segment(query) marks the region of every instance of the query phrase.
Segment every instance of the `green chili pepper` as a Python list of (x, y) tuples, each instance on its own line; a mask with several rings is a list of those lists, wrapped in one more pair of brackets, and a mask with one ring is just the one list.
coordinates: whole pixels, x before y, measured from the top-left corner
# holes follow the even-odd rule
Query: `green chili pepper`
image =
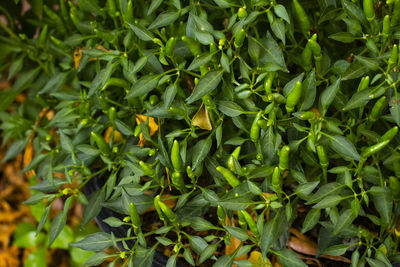
[(241, 19), (246, 18), (248, 14), (247, 15), (246, 7), (240, 7), (238, 10), (237, 14), (239, 19)]
[(382, 44), (385, 44), (390, 33), (390, 16), (388, 15), (386, 15), (383, 20), (382, 35)]
[(242, 210), (237, 213), (241, 213), (244, 218), (246, 222), (249, 227), (250, 230), (257, 239), (259, 237), (259, 233), (258, 230), (257, 225), (253, 218), (247, 211), (243, 210)]
[(79, 107), (79, 114), (81, 117), (85, 117), (89, 115), (90, 113), (90, 103), (87, 101), (82, 101), (84, 102), (80, 102)]
[(250, 138), (255, 144), (258, 141), (260, 132), (260, 128), (257, 123), (260, 118), (261, 118), (262, 114), (261, 110), (256, 116), (254, 120), (250, 129)]
[(92, 131), (91, 134), (91, 136), (96, 143), (100, 151), (101, 152), (106, 155), (108, 155), (110, 152), (110, 148), (109, 146), (102, 136), (101, 136), (95, 132)]
[(124, 79), (120, 78), (112, 77), (110, 78), (109, 78), (103, 87), (102, 90), (104, 90), (109, 86), (117, 86), (126, 89), (126, 88), (130, 88), (130, 83)]
[(153, 94), (153, 96), (152, 94), (149, 98), (149, 103), (154, 106), (155, 105), (159, 102), (159, 100), (158, 96)]
[(311, 69), (312, 63), (312, 57), (313, 51), (312, 53), (310, 41), (308, 41), (304, 49), (303, 50), (301, 55), (303, 63), (304, 68), (307, 70)]
[(180, 154), (180, 150), (179, 143), (177, 140), (174, 140), (173, 145), (171, 149), (171, 159), (173, 167), (176, 173), (177, 172), (182, 172), (184, 169), (182, 159)]
[(388, 145), (391, 140), (384, 140), (386, 141), (379, 142), (379, 143), (369, 147), (365, 149), (365, 150), (362, 154), (362, 158), (366, 159), (370, 156), (378, 152), (383, 149), (386, 145)]
[(134, 18), (133, 5), (132, 0), (129, 0), (127, 3), (125, 12), (123, 16), (125, 22), (132, 24), (133, 24), (135, 20)]
[[(159, 206), (161, 210), (168, 219), (170, 221), (174, 224), (177, 224), (177, 219), (176, 215), (166, 204), (162, 202), (159, 196), (159, 194), (157, 200)], [(156, 199), (155, 200), (156, 202)]]
[(368, 76), (364, 76), (366, 77), (362, 77), (362, 78), (357, 89), (357, 92), (359, 92), (367, 88), (368, 88), (370, 80), (370, 77)]
[(394, 127), (390, 129), (384, 134), (380, 137), (379, 142), (382, 142), (387, 140), (391, 141), (398, 133), (399, 129), (398, 126), (394, 126)]
[(108, 111), (108, 116), (110, 120), (110, 121), (113, 125), (115, 123), (116, 115), (116, 111), (115, 107), (110, 107)]
[(166, 219), (160, 207), (159, 202), (161, 202), (160, 199), (160, 195), (158, 195), (154, 198), (153, 202), (155, 209), (157, 212), (159, 216), (162, 221), (166, 221)]
[(45, 5), (44, 4), (43, 9), (48, 17), (49, 17), (50, 21), (55, 24), (57, 29), (59, 33), (65, 33), (66, 31), (66, 29), (64, 23), (60, 17), (59, 18), (58, 14), (51, 9)]
[(202, 51), (201, 48), (200, 44), (196, 41), (190, 37), (186, 36), (182, 36), (181, 38), (184, 43), (185, 41), (185, 43), (190, 50), (193, 56), (195, 56), (200, 55)]
[(311, 26), (310, 21), (305, 11), (298, 1), (299, 0), (293, 0), (294, 8), (296, 15), (299, 21), (299, 26), (301, 31), (304, 35), (308, 35), (309, 30)]
[(264, 130), (267, 130), (269, 126), (267, 121), (261, 118), (261, 120), (260, 118), (257, 122), (257, 125)]
[(393, 65), (397, 63), (398, 55), (398, 49), (396, 44), (394, 44), (392, 50), (391, 54), (388, 61), (387, 72), (393, 67)]
[(139, 214), (136, 207), (134, 203), (129, 203), (129, 213), (133, 227), (135, 228), (139, 228), (141, 227), (141, 223)]
[(115, 2), (114, 1), (116, 0), (107, 0), (107, 10), (110, 17), (115, 18), (117, 14)]
[(185, 187), (185, 184), (183, 176), (181, 172), (176, 172), (175, 170), (171, 176), (172, 183), (175, 185), (178, 190), (183, 191), (184, 191)]
[(283, 171), (287, 169), (288, 169), (289, 165), (289, 157), (290, 147), (288, 146), (283, 146), (280, 151), (279, 160), (279, 168), (282, 172)]
[(234, 162), (233, 158), (239, 159), (239, 155), (241, 150), (241, 148), (239, 145), (232, 153), (229, 158), (228, 161), (228, 166), (230, 170), (234, 171), (235, 169)]
[(240, 185), (240, 180), (229, 170), (221, 166), (217, 166), (219, 167), (216, 167), (216, 170), (222, 174), (229, 184), (233, 187), (238, 187), (236, 186)]
[(170, 111), (175, 114), (179, 116), (184, 117), (186, 116), (186, 113), (184, 109), (171, 106), (169, 109), (169, 111)]
[(291, 92), (289, 94), (287, 97), (286, 102), (286, 108), (288, 113), (291, 113), (294, 109), (294, 108), (300, 99), (302, 92), (302, 83), (299, 81), (298, 81)]
[(271, 90), (273, 81), (275, 77), (276, 72), (269, 72), (265, 79), (264, 84), (264, 88), (266, 92), (266, 95), (270, 95), (272, 92)]
[(241, 29), (237, 35), (235, 36), (234, 45), (236, 49), (240, 48), (243, 44), (245, 39), (246, 33), (244, 29)]
[(375, 17), (374, 7), (373, 0), (363, 0), (363, 9), (365, 14), (368, 21), (372, 21)]
[(68, 13), (67, 8), (65, 2), (65, 0), (59, 0), (59, 5), (62, 17), (66, 23), (68, 20)]
[(192, 171), (191, 166), (187, 166), (186, 171), (188, 177), (193, 180), (195, 177), (195, 173)]
[(319, 145), (315, 148), (317, 148), (317, 153), (320, 163), (320, 164), (323, 168), (327, 168), (329, 163), (329, 161), (325, 151), (324, 147), (320, 145)]
[(400, 18), (400, 0), (395, 0), (393, 10), (392, 18), (390, 24), (393, 28), (393, 26), (397, 26), (398, 23)]
[(310, 131), (312, 132), (309, 132), (307, 139), (307, 145), (310, 150), (314, 152), (316, 152), (315, 146), (316, 136), (314, 131)]
[(175, 37), (170, 37), (165, 46), (165, 52), (167, 56), (172, 57), (174, 53), (174, 50), (177, 40)]
[(381, 98), (377, 100), (372, 109), (370, 114), (369, 119), (372, 122), (374, 122), (378, 120), (386, 106), (387, 102), (386, 101), (386, 96), (382, 96)]
[[(320, 61), (322, 58), (321, 52), (321, 48), (319, 44), (314, 40), (313, 39), (309, 39), (310, 47), (315, 60), (318, 61)], [(316, 36), (316, 34), (312, 35), (315, 36)]]
[(151, 164), (148, 164), (142, 161), (139, 161), (139, 164), (145, 176), (146, 175), (152, 177), (155, 175), (155, 171), (152, 167)]
[(217, 215), (219, 220), (224, 224), (225, 222), (226, 215), (224, 210), (222, 206), (220, 205), (218, 205), (217, 208)]
[(38, 46), (40, 47), (44, 47), (47, 40), (48, 34), (48, 25), (46, 24), (43, 28), (38, 38)]
[(299, 116), (300, 119), (305, 120), (311, 121), (316, 119), (316, 114), (314, 112), (310, 111), (305, 111), (307, 112), (302, 112)]
[(141, 132), (141, 125), (140, 124), (136, 126), (134, 130), (134, 135), (135, 137), (139, 136), (139, 135)]
[(271, 183), (273, 188), (274, 188), (275, 191), (280, 191), (281, 183), (281, 179), (279, 167), (275, 167), (272, 175), (272, 179)]
[(243, 215), (241, 212), (239, 212), (237, 213), (238, 217), (238, 221), (240, 226), (244, 229), (248, 228), (247, 227), (247, 224)]

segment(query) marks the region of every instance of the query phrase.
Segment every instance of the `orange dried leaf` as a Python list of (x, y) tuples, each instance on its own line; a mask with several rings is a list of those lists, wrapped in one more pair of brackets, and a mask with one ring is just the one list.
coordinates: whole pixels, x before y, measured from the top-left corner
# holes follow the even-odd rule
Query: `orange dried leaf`
[(209, 118), (209, 114), (208, 111), (204, 105), (203, 103), (192, 119), (192, 125), (195, 126), (196, 126), (202, 129), (210, 131), (212, 130), (212, 126)]
[(73, 56), (74, 60), (75, 68), (78, 69), (80, 62), (80, 61), (82, 57), (82, 52), (81, 48), (76, 48), (78, 49), (75, 49)]
[[(111, 126), (107, 128), (105, 133), (104, 136), (105, 141), (108, 143), (110, 142), (111, 133), (113, 130), (113, 126), (112, 128)], [(122, 136), (120, 132), (116, 130), (114, 130), (114, 143), (118, 143), (118, 142), (122, 141)]]
[(150, 134), (152, 137), (157, 130), (158, 130), (158, 126), (153, 117), (148, 117), (144, 115), (138, 114), (136, 114), (136, 120), (137, 124), (146, 123), (147, 119), (148, 119), (148, 124), (150, 132)]

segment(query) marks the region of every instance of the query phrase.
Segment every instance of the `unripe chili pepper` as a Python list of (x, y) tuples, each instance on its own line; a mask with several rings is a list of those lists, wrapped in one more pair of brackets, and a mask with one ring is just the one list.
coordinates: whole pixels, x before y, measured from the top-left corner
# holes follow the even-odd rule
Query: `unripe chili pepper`
[(314, 152), (316, 152), (315, 146), (316, 136), (314, 131), (310, 131), (312, 132), (309, 132), (307, 139), (307, 145), (310, 150)]
[(235, 169), (233, 157), (234, 158), (238, 160), (239, 159), (239, 155), (241, 150), (241, 148), (239, 145), (232, 153), (229, 158), (228, 161), (228, 166), (230, 170), (234, 171)]
[(201, 50), (200, 44), (196, 41), (190, 37), (188, 36), (182, 36), (181, 39), (187, 46), (190, 50), (193, 56), (195, 56), (200, 55), (202, 51)]
[(219, 167), (216, 167), (216, 170), (222, 174), (229, 184), (233, 187), (238, 187), (236, 186), (240, 185), (240, 180), (229, 170), (221, 166), (217, 166)]
[(142, 161), (139, 161), (139, 164), (145, 176), (146, 175), (152, 177), (155, 175), (155, 171), (150, 164), (148, 164)]
[(365, 150), (362, 154), (362, 158), (366, 159), (370, 156), (378, 152), (384, 148), (388, 143), (389, 145), (390, 140), (384, 140), (386, 141), (379, 142), (379, 143), (369, 147), (365, 149)]
[(386, 101), (386, 96), (382, 96), (381, 98), (377, 100), (372, 109), (370, 114), (369, 119), (372, 122), (374, 122), (378, 120), (387, 104)]
[(299, 118), (303, 120), (307, 120), (310, 121), (315, 120), (316, 116), (317, 115), (313, 112), (311, 111), (307, 111), (302, 113), (299, 115)]
[(247, 15), (246, 7), (241, 7), (240, 9), (239, 7), (237, 14), (239, 19), (241, 19), (246, 18), (248, 14)]
[(262, 114), (261, 110), (256, 116), (252, 124), (250, 131), (250, 139), (255, 143), (259, 140), (260, 128), (257, 123), (260, 118), (261, 118)]
[(260, 118), (257, 122), (257, 125), (264, 130), (267, 130), (269, 126), (267, 121), (261, 118), (261, 120)]
[(275, 189), (273, 190), (279, 191), (281, 186), (281, 179), (279, 167), (275, 167), (272, 175), (272, 179), (271, 183), (273, 188)]
[(237, 35), (235, 36), (234, 45), (236, 49), (240, 48), (243, 44), (245, 39), (246, 33), (244, 29), (241, 29)]
[(100, 97), (99, 95), (99, 102), (100, 106), (103, 111), (107, 111), (109, 108), (109, 103), (103, 98), (105, 97), (101, 95)]
[(38, 46), (40, 47), (44, 47), (46, 41), (48, 36), (48, 25), (46, 24), (43, 28), (38, 38)]
[(109, 86), (117, 86), (126, 89), (126, 88), (130, 88), (130, 84), (127, 80), (120, 78), (113, 77), (109, 78), (104, 86), (103, 86), (102, 90), (104, 90)]
[(139, 136), (139, 135), (141, 132), (141, 125), (140, 124), (136, 126), (134, 130), (134, 135), (135, 137)]
[(365, 14), (368, 21), (372, 21), (375, 17), (374, 7), (373, 0), (363, 0), (363, 10)]
[(175, 170), (171, 176), (172, 183), (175, 185), (178, 190), (183, 191), (185, 188), (185, 184), (183, 176), (181, 172), (176, 172)]
[(400, 0), (395, 0), (393, 10), (393, 12), (390, 24), (392, 27), (397, 25), (399, 21), (400, 17)]
[(180, 154), (180, 150), (179, 143), (177, 140), (174, 140), (171, 150), (171, 159), (173, 167), (176, 173), (177, 172), (181, 172), (184, 170), (183, 165), (182, 159)]
[(192, 171), (191, 166), (187, 166), (186, 171), (188, 177), (193, 180), (195, 177), (195, 173)]
[(386, 15), (383, 20), (382, 35), (382, 44), (385, 44), (389, 35), (390, 31), (390, 16), (388, 15)]
[(320, 163), (320, 164), (323, 168), (327, 168), (329, 163), (329, 161), (325, 151), (324, 147), (320, 145), (319, 145), (315, 148), (317, 148), (317, 153)]
[(287, 169), (288, 169), (289, 165), (289, 157), (290, 147), (288, 146), (283, 146), (280, 151), (279, 160), (279, 168), (282, 172), (283, 171)]
[(162, 202), (159, 196), (158, 195), (157, 202), (158, 200), (158, 204), (161, 210), (168, 219), (170, 221), (174, 224), (178, 223), (177, 222), (177, 218), (176, 215), (166, 204)]
[(116, 115), (116, 111), (115, 107), (110, 107), (108, 111), (108, 116), (110, 120), (110, 121), (113, 125), (115, 123)]
[(68, 21), (68, 13), (65, 1), (63, 0), (59, 0), (59, 5), (62, 17), (65, 23), (66, 22)]
[(152, 94), (149, 98), (149, 103), (154, 106), (155, 105), (159, 102), (159, 100), (158, 96), (153, 94), (153, 96)]
[(241, 212), (239, 212), (237, 213), (238, 217), (238, 220), (239, 224), (243, 229), (247, 229), (247, 224), (243, 215)]
[(300, 99), (302, 92), (302, 83), (299, 81), (298, 81), (291, 92), (289, 94), (287, 97), (286, 102), (286, 108), (288, 113), (291, 113), (294, 109), (294, 108)]
[(362, 78), (357, 89), (357, 92), (359, 92), (365, 89), (369, 86), (370, 78), (369, 76), (364, 76), (366, 77), (362, 77)]
[(115, 18), (116, 16), (116, 6), (114, 1), (116, 0), (107, 0), (107, 11), (110, 17)]
[(389, 64), (393, 64), (397, 62), (398, 55), (398, 51), (397, 46), (398, 45), (394, 44), (392, 50), (389, 60)]
[(88, 101), (84, 101), (79, 104), (79, 114), (81, 117), (85, 117), (89, 115), (90, 111), (90, 103)]
[(218, 218), (221, 222), (225, 223), (226, 215), (224, 210), (222, 206), (220, 205), (218, 205), (217, 208), (217, 214)]
[(91, 136), (96, 143), (100, 151), (101, 152), (106, 155), (108, 155), (110, 152), (110, 148), (109, 146), (102, 136), (101, 136), (95, 132), (92, 131), (91, 134)]
[(134, 18), (133, 5), (132, 0), (129, 0), (127, 4), (125, 12), (123, 16), (125, 22), (132, 24), (133, 24), (135, 20)]
[(133, 202), (129, 203), (129, 213), (133, 227), (135, 228), (139, 228), (141, 227), (141, 223), (139, 214), (135, 205), (136, 204), (132, 203)]
[(275, 76), (276, 72), (269, 72), (266, 78), (265, 79), (264, 84), (264, 88), (266, 92), (266, 95), (270, 95), (272, 92), (271, 90), (273, 81)]
[(299, 0), (293, 0), (294, 8), (296, 15), (299, 21), (299, 25), (300, 29), (303, 34), (308, 35), (309, 30), (311, 26), (310, 21), (305, 11), (298, 1)]
[(184, 109), (179, 108), (171, 106), (169, 109), (169, 111), (170, 111), (175, 114), (179, 116), (184, 117), (186, 116), (186, 113)]
[(167, 56), (172, 57), (174, 53), (174, 49), (177, 41), (177, 38), (174, 37), (170, 37), (165, 46), (165, 52)]
[(379, 142), (382, 142), (387, 140), (391, 141), (398, 133), (399, 129), (398, 126), (394, 126), (394, 127), (390, 129), (384, 134), (379, 138)]
[(257, 239), (259, 237), (259, 233), (258, 230), (257, 225), (253, 218), (247, 211), (243, 210), (242, 210), (238, 212), (241, 213), (244, 218), (246, 222), (249, 227), (250, 230)]
[[(321, 52), (321, 48), (319, 44), (314, 40), (313, 39), (309, 39), (310, 47), (315, 60), (318, 61), (320, 61), (322, 58)], [(316, 36), (316, 34), (313, 35)]]
[(161, 220), (164, 221), (166, 220), (165, 216), (162, 211), (160, 207), (159, 202), (161, 202), (160, 199), (160, 195), (158, 195), (154, 198), (153, 202), (155, 209), (157, 212)]

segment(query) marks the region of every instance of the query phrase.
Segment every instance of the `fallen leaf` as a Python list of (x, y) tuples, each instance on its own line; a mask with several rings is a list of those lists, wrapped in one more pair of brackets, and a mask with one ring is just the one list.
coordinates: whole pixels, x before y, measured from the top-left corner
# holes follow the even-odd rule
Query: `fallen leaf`
[[(113, 126), (112, 128), (111, 126), (107, 128), (105, 134), (104, 133), (104, 138), (107, 143), (109, 143), (111, 139), (110, 140), (111, 136), (111, 132), (113, 132)], [(122, 136), (120, 132), (116, 130), (114, 130), (114, 143), (117, 143), (122, 141)]]
[(192, 125), (195, 126), (196, 126), (202, 129), (210, 131), (212, 130), (212, 126), (209, 118), (209, 114), (208, 111), (204, 105), (203, 103), (192, 119)]
[[(148, 124), (150, 132), (150, 136), (154, 135), (154, 133), (158, 130), (158, 126), (153, 117), (149, 117), (144, 115), (138, 114), (136, 114), (136, 122), (139, 126), (142, 123), (146, 123), (146, 122), (148, 118)], [(140, 132), (138, 145), (140, 146), (144, 146), (146, 139), (145, 141), (144, 137), (142, 133), (141, 134)]]
[(257, 266), (262, 267), (267, 267), (272, 265), (269, 259), (267, 257), (267, 262), (264, 261), (262, 256), (261, 252), (257, 251), (253, 251), (250, 253), (250, 257), (247, 259), (251, 262)]

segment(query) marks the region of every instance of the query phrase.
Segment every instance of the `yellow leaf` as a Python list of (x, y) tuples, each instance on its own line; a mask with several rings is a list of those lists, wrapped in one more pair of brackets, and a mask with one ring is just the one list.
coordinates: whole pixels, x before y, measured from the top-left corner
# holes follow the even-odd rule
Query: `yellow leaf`
[[(148, 117), (144, 115), (138, 114), (136, 114), (136, 120), (137, 124), (146, 123), (146, 122), (148, 118), (148, 124), (150, 132), (150, 136), (154, 135), (154, 133), (158, 130), (158, 126), (153, 117)], [(139, 135), (139, 139), (140, 139), (138, 143), (139, 146), (144, 146), (145, 142), (145, 140), (142, 133)]]
[(252, 251), (248, 260), (253, 263), (253, 266), (261, 266), (263, 267), (272, 266), (271, 263), (267, 257), (267, 262), (264, 261), (262, 255), (259, 251)]
[(73, 55), (74, 59), (75, 68), (78, 69), (80, 62), (80, 61), (82, 57), (82, 50), (79, 48), (75, 49), (75, 50)]
[(210, 131), (211, 129), (212, 131), (212, 126), (209, 118), (209, 114), (207, 109), (205, 107), (203, 103), (192, 119), (192, 124), (193, 126), (197, 126), (202, 129)]

